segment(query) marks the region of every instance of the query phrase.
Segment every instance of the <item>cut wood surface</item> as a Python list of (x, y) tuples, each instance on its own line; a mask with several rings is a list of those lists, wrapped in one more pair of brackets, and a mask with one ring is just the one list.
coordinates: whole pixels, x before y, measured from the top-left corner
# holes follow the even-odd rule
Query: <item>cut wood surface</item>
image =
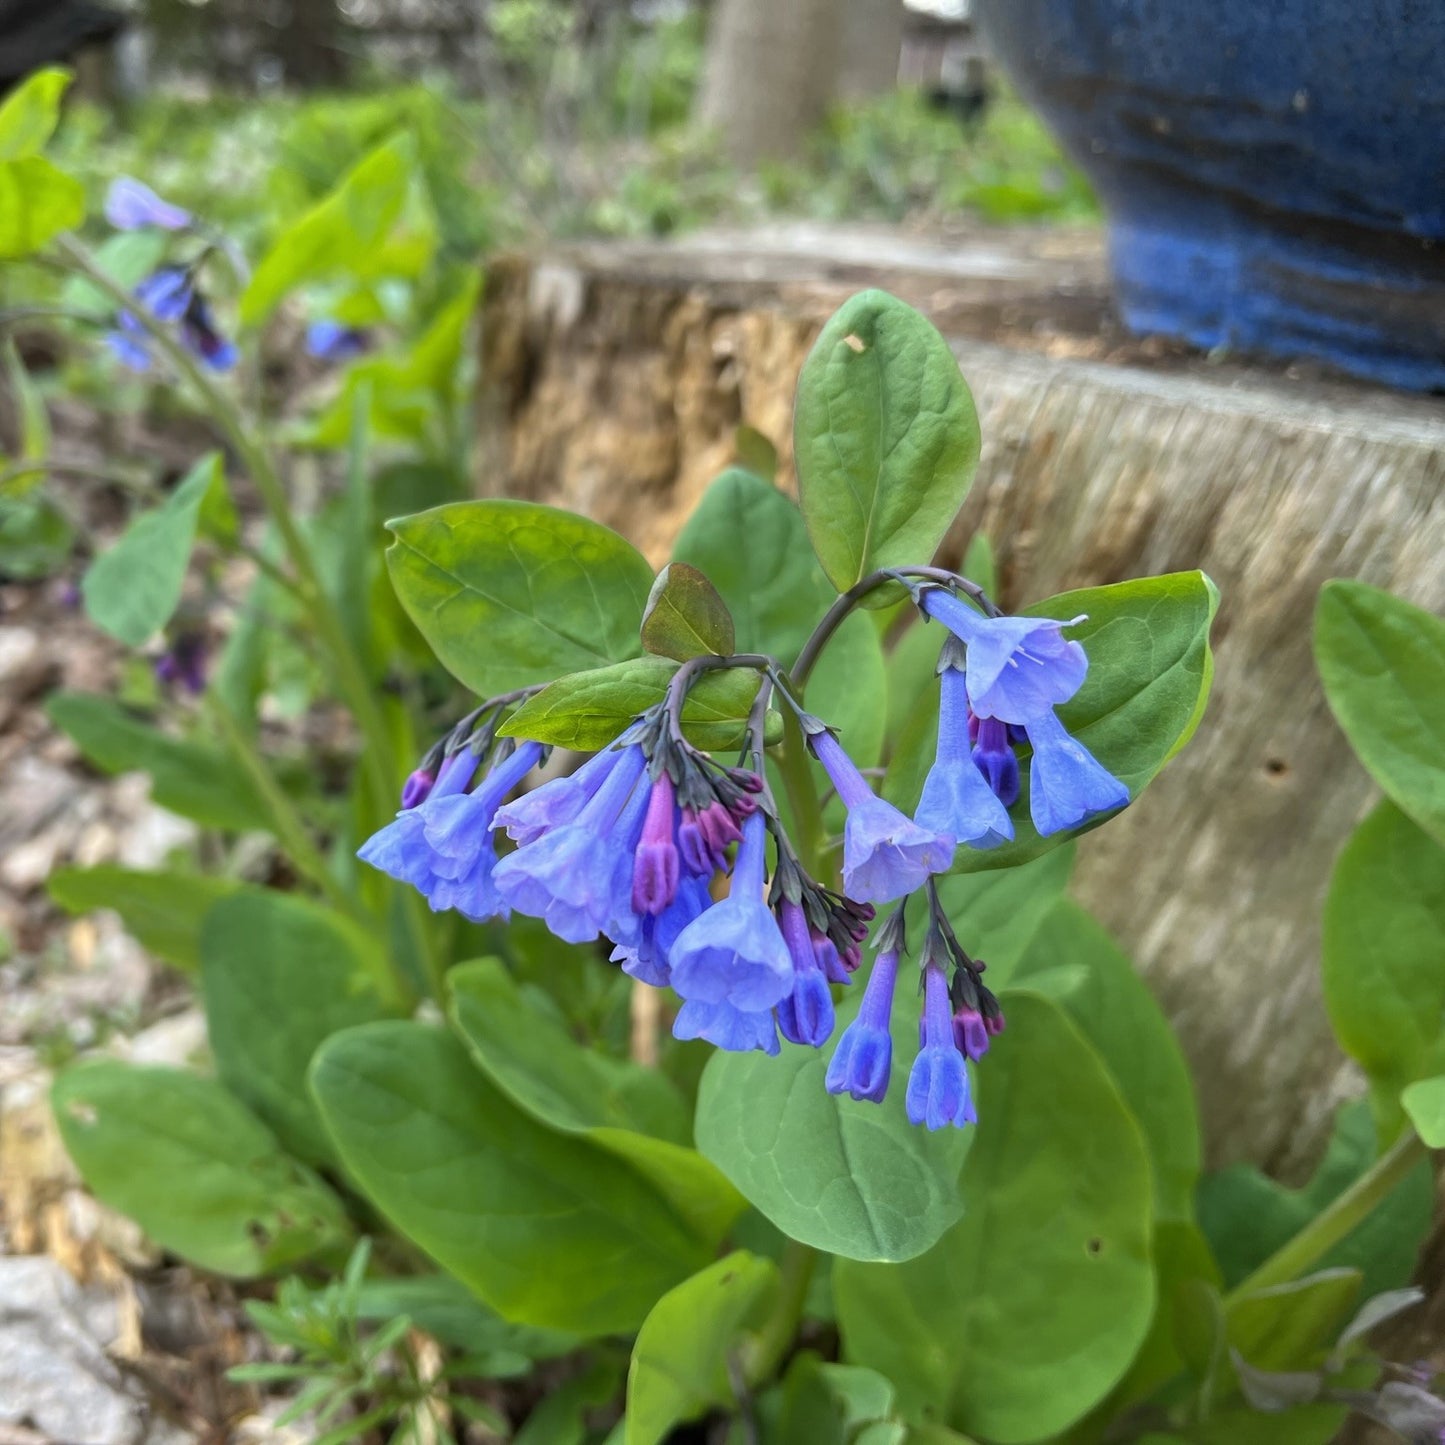
[(876, 230), (794, 227), (652, 245), (600, 245), (503, 261), (490, 271), (484, 317), (482, 411), (491, 444), (480, 490), (566, 504), (620, 529), (658, 563), (712, 476), (733, 459), (736, 426), (755, 426), (779, 447), (782, 486), (793, 488), (788, 430), (797, 371), (822, 321), (847, 293), (878, 284), (921, 307), (949, 337), (977, 399), (985, 441), (978, 481), (944, 553), (954, 558), (980, 527), (996, 545), (1007, 607), (1069, 588), (1200, 566), (1222, 587), (1214, 694), (1197, 738), (1129, 812), (1082, 843), (1076, 890), (1141, 964), (1180, 1031), (1198, 1080), (1212, 1163), (1245, 1157), (1290, 1175), (1312, 1158), (1337, 1099), (1358, 1087), (1328, 1032), (1318, 984), (1319, 915), (1334, 855), (1375, 794), (1328, 715), (1309, 648), (1315, 595), (1328, 577), (1355, 576), (1445, 612), (1445, 406), (1279, 366), (1253, 366), (1124, 336), (1110, 319), (1101, 244), (1093, 233), (995, 231), (931, 241)]

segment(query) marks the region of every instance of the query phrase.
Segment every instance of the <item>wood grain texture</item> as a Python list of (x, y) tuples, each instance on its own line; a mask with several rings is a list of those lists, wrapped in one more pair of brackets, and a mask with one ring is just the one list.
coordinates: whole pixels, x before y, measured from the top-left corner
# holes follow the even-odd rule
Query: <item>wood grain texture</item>
[(1127, 339), (1109, 321), (1098, 242), (1090, 235), (993, 233), (936, 247), (879, 233), (787, 231), (660, 246), (594, 247), (494, 268), (484, 315), (482, 403), (491, 444), (481, 490), (567, 504), (622, 530), (658, 565), (710, 478), (733, 459), (733, 429), (747, 422), (779, 445), (783, 485), (791, 487), (790, 399), (802, 358), (826, 315), (853, 289), (881, 284), (926, 310), (950, 339), (978, 400), (985, 447), (976, 487), (943, 552), (955, 558), (978, 527), (997, 548), (1006, 605), (1065, 589), (1201, 565), (1222, 587), (1214, 696), (1197, 738), (1133, 809), (1082, 846), (1076, 889), (1141, 964), (1180, 1031), (1198, 1079), (1212, 1163), (1244, 1157), (1296, 1176), (1314, 1155), (1335, 1102), (1358, 1085), (1332, 1042), (1319, 997), (1319, 913), (1333, 857), (1374, 794), (1330, 718), (1310, 660), (1311, 615), (1319, 586), (1331, 576), (1357, 576), (1440, 612), (1445, 603), (1445, 407), (1282, 369), (1211, 363), (1172, 346)]

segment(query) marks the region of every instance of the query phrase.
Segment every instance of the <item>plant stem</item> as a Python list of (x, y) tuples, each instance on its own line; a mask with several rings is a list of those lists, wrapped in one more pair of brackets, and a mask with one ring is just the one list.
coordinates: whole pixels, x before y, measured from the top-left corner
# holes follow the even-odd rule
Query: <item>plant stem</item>
[(1301, 1277), (1338, 1243), (1351, 1233), (1388, 1195), (1429, 1152), (1417, 1134), (1410, 1130), (1376, 1161), (1371, 1168), (1225, 1297), (1226, 1308), (1245, 1296)]
[(272, 773), (265, 759), (231, 712), (218, 698), (212, 697), (210, 711), (225, 743), (241, 765), (268, 808), (277, 835), (298, 869), (319, 888), (335, 906), (352, 916), (357, 916), (358, 907), (341, 886), (312, 840), (301, 816)]
[(804, 688), (809, 675), (824, 647), (847, 616), (869, 594), (881, 586), (908, 577), (934, 582), (961, 590), (976, 600), (990, 616), (998, 615), (998, 610), (979, 585), (946, 569), (932, 567), (883, 568), (864, 577), (836, 599), (803, 647), (790, 673), (799, 691)]
[(781, 1263), (781, 1286), (778, 1304), (757, 1338), (747, 1374), (748, 1381), (754, 1385), (766, 1382), (774, 1376), (796, 1337), (812, 1278), (819, 1256), (817, 1250), (796, 1240), (788, 1239)]

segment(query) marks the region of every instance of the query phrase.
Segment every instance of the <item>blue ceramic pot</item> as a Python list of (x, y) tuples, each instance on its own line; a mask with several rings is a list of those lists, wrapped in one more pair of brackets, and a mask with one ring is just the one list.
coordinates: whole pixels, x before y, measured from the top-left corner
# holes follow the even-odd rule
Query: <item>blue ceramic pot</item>
[(1287, 356), (1314, 356), (1358, 375), (1413, 390), (1445, 389), (1445, 0), (974, 0), (985, 34), (1001, 64), (1095, 185), (1109, 212), (1111, 258), (1120, 309), (1130, 329)]

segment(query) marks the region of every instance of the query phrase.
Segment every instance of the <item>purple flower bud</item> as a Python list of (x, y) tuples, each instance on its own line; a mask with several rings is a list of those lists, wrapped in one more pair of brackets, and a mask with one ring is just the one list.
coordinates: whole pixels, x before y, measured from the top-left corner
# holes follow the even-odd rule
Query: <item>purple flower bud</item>
[(957, 1009), (953, 1016), (953, 1028), (955, 1044), (958, 1050), (968, 1058), (977, 1061), (987, 1053), (990, 1040), (990, 1032), (984, 1017), (977, 1009), (965, 1006)]
[(906, 1098), (906, 1112), (911, 1123), (926, 1126), (931, 1132), (950, 1125), (960, 1127), (976, 1121), (964, 1056), (956, 1046), (947, 981), (941, 967), (930, 963), (924, 970), (925, 1003), (922, 1024), (923, 1044), (910, 1072)]
[(208, 650), (204, 634), (187, 632), (176, 637), (166, 652), (156, 659), (154, 668), (157, 678), (164, 683), (181, 686), (193, 695), (200, 695), (206, 688), (206, 665)]
[(875, 794), (836, 739), (826, 731), (812, 735), (809, 743), (848, 810), (844, 839), (843, 887), (849, 898), (877, 903), (893, 901), (921, 887), (932, 874), (948, 870), (954, 851), (954, 838), (921, 826)]
[(1017, 801), (1020, 791), (1020, 768), (1009, 737), (1012, 727), (994, 718), (979, 721), (975, 746), (972, 751), (972, 761), (1004, 808), (1010, 807)]
[(424, 768), (419, 767), (410, 774), (403, 787), (400, 803), (401, 810), (405, 811), (415, 808), (425, 801), (435, 785), (436, 777), (434, 773)]
[(727, 807), (720, 802), (713, 802), (700, 811), (697, 816), (698, 826), (717, 870), (725, 869), (727, 849), (742, 839), (742, 833), (737, 822)]
[(165, 201), (152, 189), (134, 178), (122, 176), (112, 182), (103, 205), (107, 221), (118, 230), (133, 230), (150, 227), (176, 231), (186, 229), (193, 221), (190, 213)]
[[(1014, 838), (1014, 828), (1004, 803), (995, 795), (974, 762), (969, 743), (969, 713), (964, 672), (947, 666), (940, 675), (941, 699), (936, 759), (926, 778), (916, 816), (917, 824), (976, 848), (989, 848)], [(980, 722), (980, 738), (990, 723)]]
[(707, 1003), (728, 1002), (737, 1009), (750, 1013), (771, 1008), (791, 991), (794, 967), (786, 944), (763, 898), (766, 864), (766, 820), (756, 813), (744, 825), (729, 897), (710, 908), (683, 930), (671, 949), (672, 986), (682, 997)]
[(967, 645), (966, 675), (968, 700), (980, 718), (991, 717), (1026, 725), (1041, 714), (1071, 699), (1083, 684), (1088, 670), (1088, 659), (1081, 644), (1062, 638), (1062, 629), (1086, 620), (1081, 616), (1066, 622), (1046, 618), (984, 617), (963, 600), (942, 588), (930, 588), (922, 595), (922, 609)]
[(632, 906), (637, 913), (656, 915), (662, 913), (675, 896), (680, 874), (680, 857), (673, 839), (675, 816), (674, 785), (669, 775), (664, 771), (653, 784), (648, 797), (646, 813), (636, 854), (632, 885)]
[(1041, 837), (1074, 828), (1098, 814), (1123, 807), (1130, 801), (1129, 789), (1098, 762), (1088, 750), (1068, 733), (1060, 719), (1051, 710), (1026, 724), (1029, 740), (1034, 750), (1030, 770), (1030, 813)]
[(832, 1035), (835, 1021), (835, 1012), (827, 978), (820, 964), (804, 911), (798, 904), (784, 898), (778, 909), (779, 926), (793, 963), (794, 975), (791, 992), (777, 1003), (778, 1024), (784, 1038), (793, 1043), (819, 1047)]
[(891, 1076), (892, 1042), (889, 1024), (898, 966), (898, 953), (895, 948), (878, 954), (868, 980), (857, 1017), (842, 1034), (827, 1071), (826, 1088), (833, 1094), (849, 1093), (854, 1099), (880, 1102), (885, 1096)]
[(842, 954), (829, 936), (814, 928), (809, 931), (815, 957), (826, 979), (831, 983), (846, 984), (851, 983), (851, 972), (857, 968), (862, 954), (856, 945), (850, 945)]

